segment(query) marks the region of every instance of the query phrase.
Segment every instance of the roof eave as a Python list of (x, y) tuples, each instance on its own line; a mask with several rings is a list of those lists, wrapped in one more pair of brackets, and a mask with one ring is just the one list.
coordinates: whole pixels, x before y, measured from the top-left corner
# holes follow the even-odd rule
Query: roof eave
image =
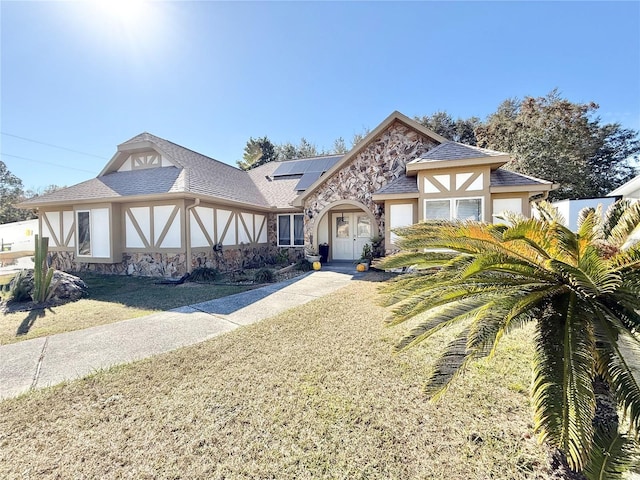
[(450, 160), (435, 160), (418, 162), (418, 161), (411, 162), (406, 165), (407, 176), (414, 176), (418, 171), (425, 170), (447, 169), (449, 168), (475, 166), (489, 166), (493, 170), (499, 168), (505, 164), (510, 160), (509, 155), (503, 156), (481, 157)]
[(543, 184), (537, 184), (515, 185), (490, 186), (490, 193), (516, 193), (529, 192), (530, 196), (531, 195), (552, 191), (560, 187), (556, 184), (547, 183)]
[(378, 202), (387, 200), (404, 199), (419, 199), (419, 192), (409, 192), (407, 193), (388, 193), (372, 194), (372, 200)]
[(198, 198), (202, 201), (233, 207), (239, 207), (247, 209), (269, 212), (274, 210), (272, 206), (259, 205), (247, 202), (237, 201), (221, 197), (183, 192), (168, 192), (167, 193), (106, 197), (68, 200), (60, 200), (44, 202), (16, 204), (16, 207), (24, 209), (31, 209), (51, 207), (71, 206), (104, 203), (116, 203), (120, 204), (125, 203), (160, 201), (170, 199), (193, 199)]

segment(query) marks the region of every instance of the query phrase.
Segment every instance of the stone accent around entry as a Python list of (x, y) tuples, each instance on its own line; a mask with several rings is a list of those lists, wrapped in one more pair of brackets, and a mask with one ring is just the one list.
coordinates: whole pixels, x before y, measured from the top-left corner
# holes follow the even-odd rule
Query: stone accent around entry
[[(318, 213), (328, 206), (342, 200), (354, 200), (365, 206), (374, 217), (379, 229), (376, 235), (384, 237), (384, 212), (382, 207), (378, 208), (372, 199), (372, 193), (405, 174), (406, 163), (437, 146), (437, 142), (417, 132), (399, 121), (395, 121), (385, 130), (355, 155), (353, 159), (330, 177), (314, 192), (305, 199), (304, 211), (312, 213), (313, 219), (318, 219)], [(305, 225), (305, 243), (310, 245), (315, 225), (313, 220), (306, 220)]]

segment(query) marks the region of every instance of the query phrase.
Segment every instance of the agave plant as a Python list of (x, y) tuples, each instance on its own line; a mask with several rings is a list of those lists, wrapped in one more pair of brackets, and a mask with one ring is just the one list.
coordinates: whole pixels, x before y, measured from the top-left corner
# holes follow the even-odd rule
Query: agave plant
[[(429, 221), (397, 230), (402, 251), (383, 260), (383, 268), (416, 267), (416, 273), (402, 275), (383, 288), (386, 305), (392, 307), (388, 323), (395, 326), (421, 313), (420, 322), (395, 346), (399, 352), (423, 341), (444, 328), (459, 324), (463, 330), (446, 348), (426, 383), (426, 391), (436, 400), (470, 361), (493, 352), (502, 337), (513, 329), (533, 321), (536, 327), (532, 390), (535, 426), (539, 438), (564, 453), (570, 468), (591, 478), (618, 478), (632, 461), (640, 426), (640, 374), (633, 374), (632, 362), (640, 366), (640, 249), (629, 238), (640, 221), (640, 203), (616, 202), (604, 215), (593, 209), (581, 212), (577, 233), (569, 230), (553, 207), (545, 202), (538, 205), (539, 217), (530, 219), (515, 215), (506, 215), (502, 224), (470, 222)], [(594, 420), (596, 413), (596, 386), (601, 379), (608, 388), (628, 420), (629, 432), (620, 433), (617, 424), (599, 427)]]

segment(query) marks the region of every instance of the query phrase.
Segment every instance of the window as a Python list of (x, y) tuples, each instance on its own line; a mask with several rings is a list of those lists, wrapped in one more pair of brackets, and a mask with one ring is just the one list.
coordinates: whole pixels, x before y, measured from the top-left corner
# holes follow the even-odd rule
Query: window
[(108, 208), (97, 208), (76, 212), (77, 228), (77, 255), (82, 257), (103, 258), (108, 258), (111, 256), (110, 233), (110, 217)]
[(90, 217), (90, 211), (77, 211), (78, 237), (78, 255), (85, 256), (91, 256), (91, 240)]
[(424, 220), (431, 220), (436, 219), (451, 220), (455, 219), (462, 220), (472, 220), (481, 221), (483, 217), (482, 212), (482, 198), (460, 198), (458, 199), (449, 199), (425, 200), (424, 209)]
[(290, 214), (288, 215), (278, 215), (278, 246), (304, 246), (304, 216), (301, 214)]

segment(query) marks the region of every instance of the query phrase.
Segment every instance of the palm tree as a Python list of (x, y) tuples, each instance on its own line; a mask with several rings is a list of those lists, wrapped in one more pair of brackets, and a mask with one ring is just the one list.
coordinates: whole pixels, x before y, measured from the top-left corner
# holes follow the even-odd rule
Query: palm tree
[[(640, 221), (640, 203), (618, 202), (610, 207), (603, 220), (600, 209), (581, 212), (577, 234), (570, 231), (552, 206), (544, 202), (538, 206), (539, 218), (528, 219), (517, 215), (505, 215), (503, 225), (472, 222), (430, 221), (399, 229), (401, 252), (385, 259), (382, 268), (415, 267), (416, 272), (399, 276), (383, 288), (386, 306), (393, 306), (388, 323), (395, 326), (421, 313), (420, 322), (396, 346), (397, 352), (406, 349), (453, 325), (460, 325), (462, 329), (437, 361), (425, 389), (435, 400), (446, 391), (448, 385), (470, 361), (493, 352), (502, 337), (513, 329), (534, 321), (536, 328), (532, 391), (535, 427), (539, 437), (564, 454), (570, 468), (591, 478), (618, 478), (630, 464), (640, 429), (640, 377), (634, 375), (630, 363), (640, 364), (640, 256), (640, 244), (632, 245), (629, 237)], [(595, 420), (599, 385), (608, 386), (613, 397), (615, 421), (602, 424)], [(628, 419), (629, 433), (618, 432), (616, 403)]]

